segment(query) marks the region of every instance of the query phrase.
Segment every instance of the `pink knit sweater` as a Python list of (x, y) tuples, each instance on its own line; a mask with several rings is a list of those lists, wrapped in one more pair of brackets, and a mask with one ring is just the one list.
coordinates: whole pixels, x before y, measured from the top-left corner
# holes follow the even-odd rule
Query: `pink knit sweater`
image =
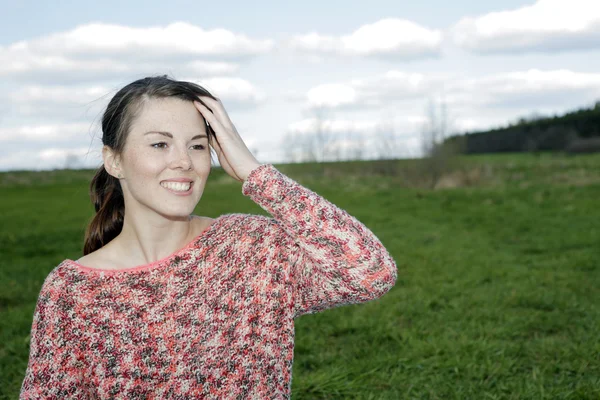
[(21, 399), (283, 399), (290, 398), (294, 344), (294, 318), (347, 304), (366, 302), (380, 297), (391, 289), (397, 278), (397, 265), (377, 237), (354, 217), (280, 172), (272, 164), (263, 164), (252, 171), (242, 186), (242, 191), (273, 217), (238, 213), (221, 215), (202, 233), (186, 246), (160, 261), (130, 269), (104, 270), (87, 268), (69, 259), (63, 261), (49, 273), (41, 289), (33, 318), (29, 360), (20, 395)]

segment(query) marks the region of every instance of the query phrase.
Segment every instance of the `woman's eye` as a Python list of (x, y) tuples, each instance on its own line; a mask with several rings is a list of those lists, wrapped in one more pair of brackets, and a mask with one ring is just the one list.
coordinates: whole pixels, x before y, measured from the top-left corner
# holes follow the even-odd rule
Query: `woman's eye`
[[(160, 143), (155, 143), (151, 145), (154, 148), (165, 148), (167, 147), (167, 143), (165, 142), (158, 142)], [(206, 146), (202, 145), (195, 145), (191, 147), (195, 150), (204, 150)]]

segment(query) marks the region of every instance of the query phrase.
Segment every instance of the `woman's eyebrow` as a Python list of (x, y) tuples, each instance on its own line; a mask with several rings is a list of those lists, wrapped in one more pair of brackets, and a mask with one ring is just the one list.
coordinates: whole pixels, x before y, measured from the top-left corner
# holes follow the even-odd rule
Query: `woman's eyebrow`
[[(162, 131), (149, 131), (144, 134), (144, 135), (153, 134), (151, 133), (160, 134), (166, 136), (170, 138), (173, 138), (173, 136), (170, 132)], [(200, 135), (195, 135), (195, 136), (190, 139), (192, 140), (204, 138), (208, 138), (209, 137), (205, 134), (198, 134)]]

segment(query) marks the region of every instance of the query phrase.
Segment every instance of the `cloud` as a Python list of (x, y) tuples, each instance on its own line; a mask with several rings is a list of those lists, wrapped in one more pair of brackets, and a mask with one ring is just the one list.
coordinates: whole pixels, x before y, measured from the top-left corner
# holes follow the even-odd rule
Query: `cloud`
[(336, 134), (341, 133), (368, 133), (374, 130), (377, 126), (377, 121), (365, 121), (334, 119), (319, 120), (315, 118), (308, 118), (291, 123), (288, 127), (288, 133), (304, 135), (314, 133), (319, 129), (327, 132)]
[(163, 27), (138, 28), (98, 23), (79, 26), (69, 31), (57, 33), (34, 39), (17, 42), (5, 47), (0, 47), (0, 75), (22, 80), (40, 82), (78, 82), (92, 80), (112, 79), (126, 75), (152, 75), (166, 71), (181, 74), (193, 74), (209, 76), (237, 73), (239, 63), (270, 51), (274, 44), (272, 40), (262, 40), (254, 39), (222, 29), (206, 30), (184, 22), (176, 22)]
[(586, 73), (571, 71), (566, 69), (545, 71), (536, 69), (509, 72), (471, 78), (464, 76), (455, 77), (429, 74), (409, 73), (395, 70), (379, 75), (343, 82), (322, 84), (309, 89), (304, 96), (305, 108), (309, 109), (344, 110), (370, 109), (375, 110), (394, 105), (405, 106), (410, 103), (423, 107), (427, 99), (441, 97), (451, 107), (463, 107), (472, 110), (486, 106), (499, 107), (525, 107), (534, 108), (541, 105), (576, 107), (584, 103), (600, 98), (600, 73)]
[(383, 74), (361, 79), (356, 79), (342, 83), (329, 83), (316, 86), (308, 90), (305, 97), (308, 108), (328, 108), (332, 109), (370, 108), (379, 107), (391, 101), (407, 100), (422, 97), (433, 91), (440, 85), (442, 78), (437, 76), (429, 76), (419, 73), (409, 73), (395, 70), (391, 70)]
[(447, 84), (448, 101), (460, 105), (484, 107), (489, 106), (513, 107), (520, 108), (526, 107), (531, 109), (542, 106), (559, 106), (576, 107), (595, 99), (600, 99), (600, 73), (586, 73), (571, 71), (566, 69), (545, 71), (536, 69), (532, 69), (525, 71), (509, 72), (474, 78), (465, 78)]
[(74, 85), (65, 86), (55, 85), (26, 85), (17, 87), (11, 90), (7, 89), (0, 94), (0, 113), (9, 116), (12, 120), (30, 123), (41, 121), (47, 123), (51, 121), (62, 121), (69, 120), (74, 121), (89, 120), (98, 118), (112, 96), (116, 93), (117, 89), (107, 86), (92, 84), (88, 86)]
[(413, 22), (402, 19), (389, 18), (362, 26), (350, 34), (341, 36), (333, 36), (323, 35), (315, 32), (292, 37), (286, 45), (300, 52), (319, 55), (369, 57), (392, 59), (419, 59), (438, 56), (441, 50), (442, 31), (428, 29)]
[[(18, 117), (31, 123), (38, 121), (62, 121), (66, 120), (75, 121), (85, 121), (99, 120), (107, 104), (119, 88), (93, 84), (88, 86), (78, 85), (27, 85), (0, 94), (0, 113), (8, 116), (15, 121)], [(260, 105), (267, 99), (263, 91), (244, 79), (228, 77), (215, 77), (206, 79), (182, 79), (202, 84), (221, 98), (229, 111), (255, 108)]]
[(481, 54), (523, 52), (550, 52), (600, 48), (600, 2), (593, 0), (538, 0), (535, 4), (508, 11), (494, 12), (477, 17), (467, 17), (460, 20), (451, 30), (451, 35), (455, 44), (472, 52)]
[(58, 142), (68, 143), (77, 142), (82, 142), (84, 138), (91, 139), (98, 128), (89, 123), (65, 123), (63, 124), (29, 125), (25, 125), (12, 127), (0, 127), (0, 143), (7, 142), (19, 143), (24, 144), (28, 142), (44, 143), (51, 142), (53, 143)]
[(78, 147), (76, 148), (50, 148), (41, 150), (29, 149), (12, 152), (9, 154), (0, 156), (0, 170), (43, 170), (69, 168), (95, 168), (99, 166), (101, 162), (101, 157), (100, 152), (95, 152), (86, 147)]
[(140, 28), (98, 23), (94, 23), (77, 27), (71, 31), (50, 35), (31, 42), (19, 42), (12, 46), (16, 48), (29, 48), (40, 54), (54, 54), (57, 50), (66, 55), (87, 57), (100, 54), (113, 57), (133, 57), (137, 60), (155, 60), (167, 56), (186, 58), (208, 57), (238, 59), (246, 57), (250, 57), (270, 51), (273, 45), (273, 40), (253, 40), (242, 34), (236, 34), (225, 29), (216, 29), (208, 31), (194, 25), (184, 22), (175, 22), (163, 27), (154, 27)]
[(106, 86), (94, 85), (81, 87), (65, 86), (48, 86), (28, 85), (20, 88), (12, 92), (8, 95), (8, 99), (13, 102), (21, 103), (44, 102), (60, 103), (69, 102), (81, 103), (90, 101), (97, 98), (104, 96), (112, 90)]
[(124, 76), (136, 77), (143, 76), (151, 76), (159, 74), (179, 75), (184, 74), (194, 74), (206, 76), (227, 75), (237, 73), (240, 68), (236, 64), (224, 62), (211, 62), (195, 61), (178, 63), (175, 68), (168, 61), (151, 63), (110, 59), (101, 59), (75, 60), (60, 56), (42, 56), (31, 54), (15, 54), (0, 49), (0, 76), (5, 76), (23, 82), (34, 82), (44, 84), (58, 83), (77, 84), (92, 81), (104, 81), (120, 79)]
[(183, 80), (194, 82), (202, 86), (214, 95), (221, 99), (227, 110), (240, 110), (254, 108), (266, 101), (266, 95), (262, 89), (258, 88), (248, 81), (242, 78), (226, 77), (215, 77), (204, 79), (187, 78)]

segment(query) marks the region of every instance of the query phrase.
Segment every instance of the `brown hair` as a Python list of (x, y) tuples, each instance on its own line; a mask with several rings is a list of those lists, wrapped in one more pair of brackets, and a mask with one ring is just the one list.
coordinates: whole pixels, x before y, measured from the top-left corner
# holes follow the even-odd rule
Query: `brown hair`
[[(174, 80), (165, 75), (154, 77), (148, 77), (134, 81), (118, 91), (110, 101), (102, 117), (102, 143), (108, 146), (117, 154), (121, 154), (133, 121), (138, 115), (145, 102), (152, 98), (174, 97), (189, 101), (201, 101), (199, 96), (215, 97), (202, 87), (194, 83)], [(90, 197), (95, 209), (96, 213), (86, 229), (82, 254), (86, 255), (102, 247), (116, 237), (122, 231), (125, 207), (122, 189), (119, 180), (108, 173), (102, 164), (96, 172), (90, 184)], [(217, 140), (211, 127), (207, 124), (208, 141), (212, 144), (212, 139)]]

